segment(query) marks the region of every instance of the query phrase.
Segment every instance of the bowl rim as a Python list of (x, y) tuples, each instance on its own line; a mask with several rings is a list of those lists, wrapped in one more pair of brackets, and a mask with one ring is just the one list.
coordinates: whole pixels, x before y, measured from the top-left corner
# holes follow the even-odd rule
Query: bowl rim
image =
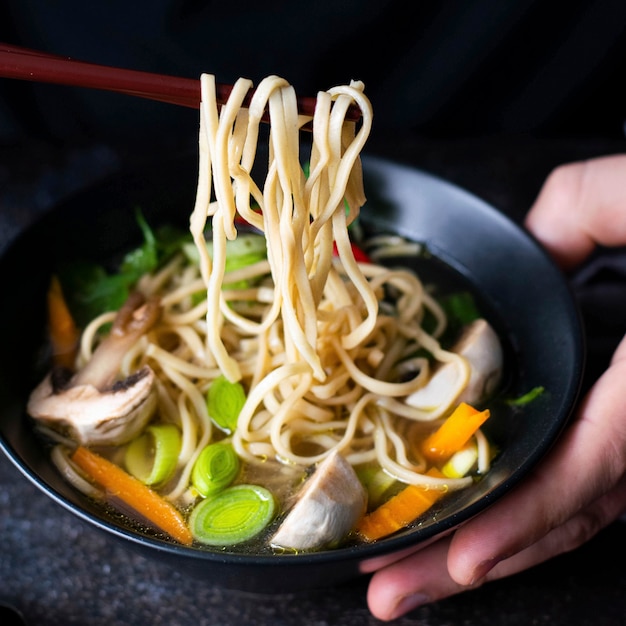
[[(82, 520), (108, 534), (140, 546), (149, 546), (158, 551), (204, 561), (278, 567), (287, 560), (303, 566), (343, 560), (363, 562), (383, 555), (400, 552), (409, 548), (418, 548), (433, 539), (449, 532), (487, 508), (522, 480), (551, 447), (570, 418), (581, 389), (585, 355), (585, 345), (581, 315), (572, 292), (564, 277), (540, 244), (509, 217), (480, 198), (443, 178), (402, 162), (366, 154), (362, 156), (364, 171), (387, 177), (392, 170), (400, 176), (408, 177), (416, 183), (444, 190), (465, 206), (470, 206), (508, 232), (512, 230), (544, 266), (556, 276), (561, 276), (561, 297), (569, 300), (567, 308), (568, 325), (573, 334), (572, 375), (566, 388), (559, 419), (551, 422), (552, 426), (513, 474), (500, 481), (479, 499), (434, 524), (404, 531), (370, 544), (351, 545), (322, 551), (280, 555), (221, 552), (210, 549), (184, 546), (170, 541), (138, 533), (92, 513), (64, 496), (48, 484), (23, 460), (0, 428), (0, 450), (27, 479), (55, 502)], [(51, 219), (76, 199), (92, 193), (125, 175), (117, 173), (57, 204), (44, 218)], [(444, 249), (436, 239), (428, 243), (432, 252), (456, 269), (462, 266), (457, 256)], [(42, 220), (38, 220), (11, 241), (0, 257), (0, 269), (8, 254), (22, 243), (32, 229), (41, 228)]]

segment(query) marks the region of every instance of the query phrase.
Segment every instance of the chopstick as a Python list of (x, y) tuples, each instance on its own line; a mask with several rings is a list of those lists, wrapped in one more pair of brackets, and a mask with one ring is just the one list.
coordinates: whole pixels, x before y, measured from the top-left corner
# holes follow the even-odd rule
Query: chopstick
[[(87, 62), (5, 43), (0, 43), (0, 77), (29, 81), (105, 90), (191, 108), (199, 108), (201, 93), (199, 80), (114, 67)], [(312, 116), (315, 110), (316, 98), (299, 96), (298, 101), (298, 108), (301, 115)], [(224, 104), (232, 91), (233, 86), (219, 83), (216, 86), (218, 104)], [(353, 105), (348, 112), (346, 119), (357, 122), (360, 117), (360, 110)], [(248, 105), (253, 94), (252, 89), (244, 101), (244, 106)]]

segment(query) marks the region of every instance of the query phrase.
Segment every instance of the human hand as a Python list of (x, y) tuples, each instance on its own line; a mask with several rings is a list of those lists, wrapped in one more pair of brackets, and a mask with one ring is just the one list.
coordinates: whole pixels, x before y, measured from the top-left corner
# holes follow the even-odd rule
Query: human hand
[[(580, 546), (613, 521), (626, 509), (626, 405), (622, 391), (626, 373), (626, 336), (614, 354), (609, 367), (590, 390), (579, 406), (574, 420), (550, 452), (516, 489), (458, 529), (454, 534), (416, 551), (396, 562), (380, 561), (369, 585), (368, 602), (371, 613), (383, 620), (393, 619), (417, 607), (513, 574)], [(598, 244), (606, 246), (626, 245), (626, 159), (626, 155), (600, 158), (559, 167), (548, 177), (526, 219), (526, 225), (565, 271), (572, 269), (583, 261)]]

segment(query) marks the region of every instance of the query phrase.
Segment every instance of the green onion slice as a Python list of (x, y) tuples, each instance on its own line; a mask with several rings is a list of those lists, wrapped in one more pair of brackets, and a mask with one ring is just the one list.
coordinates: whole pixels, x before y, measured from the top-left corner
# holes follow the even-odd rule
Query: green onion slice
[(199, 455), (194, 465), (191, 476), (192, 484), (202, 496), (206, 497), (214, 494), (230, 485), (237, 475), (240, 467), (239, 459), (233, 447), (227, 443), (215, 443), (206, 446)]
[(231, 434), (236, 428), (239, 414), (245, 403), (246, 399), (244, 388), (239, 382), (231, 382), (222, 375), (213, 381), (210, 386), (207, 395), (207, 406), (209, 415), (216, 425), (226, 432)]
[(178, 427), (173, 424), (150, 425), (140, 436), (131, 441), (127, 448), (125, 456), (125, 464), (128, 471), (137, 478), (147, 485), (151, 485), (164, 482), (172, 476), (176, 468), (181, 446), (181, 435)]
[(274, 516), (276, 505), (271, 492), (261, 486), (244, 484), (227, 488), (211, 498), (201, 501), (192, 511), (189, 520), (190, 529), (195, 539), (203, 544), (215, 546), (226, 546), (238, 544), (250, 539), (259, 534), (270, 522)]
[(523, 406), (533, 401), (538, 397), (544, 393), (545, 389), (543, 386), (536, 386), (526, 393), (519, 397), (512, 399), (507, 400), (507, 404), (511, 406)]

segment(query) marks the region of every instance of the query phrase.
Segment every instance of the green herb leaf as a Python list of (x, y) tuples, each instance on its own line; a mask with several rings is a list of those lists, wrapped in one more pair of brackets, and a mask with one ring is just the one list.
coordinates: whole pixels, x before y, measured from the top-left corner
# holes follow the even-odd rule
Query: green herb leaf
[(162, 228), (157, 233), (151, 229), (144, 218), (140, 209), (136, 209), (136, 220), (143, 234), (144, 241), (142, 245), (126, 254), (118, 270), (110, 273), (102, 266), (92, 262), (74, 262), (58, 269), (58, 273), (64, 288), (70, 309), (78, 324), (82, 326), (103, 312), (118, 310), (127, 299), (131, 289), (143, 274), (156, 270), (190, 239), (190, 235), (169, 227)]
[(442, 299), (441, 304), (448, 316), (456, 321), (459, 325), (464, 326), (481, 317), (480, 312), (471, 293), (466, 291), (450, 294)]
[(545, 389), (543, 386), (537, 386), (532, 389), (518, 398), (510, 399), (506, 401), (509, 406), (523, 406), (531, 402), (544, 393)]
[(144, 242), (141, 246), (131, 251), (125, 255), (120, 267), (120, 272), (131, 276), (136, 280), (142, 275), (153, 270), (157, 267), (158, 259), (157, 244), (156, 239), (152, 230), (147, 223), (140, 209), (136, 208), (135, 212), (136, 220), (143, 234)]
[(86, 262), (76, 262), (59, 268), (58, 273), (64, 288), (70, 309), (79, 326), (83, 326), (92, 319), (104, 312), (118, 310), (128, 298), (132, 283), (127, 276), (120, 274), (109, 275), (103, 267), (94, 263)]

